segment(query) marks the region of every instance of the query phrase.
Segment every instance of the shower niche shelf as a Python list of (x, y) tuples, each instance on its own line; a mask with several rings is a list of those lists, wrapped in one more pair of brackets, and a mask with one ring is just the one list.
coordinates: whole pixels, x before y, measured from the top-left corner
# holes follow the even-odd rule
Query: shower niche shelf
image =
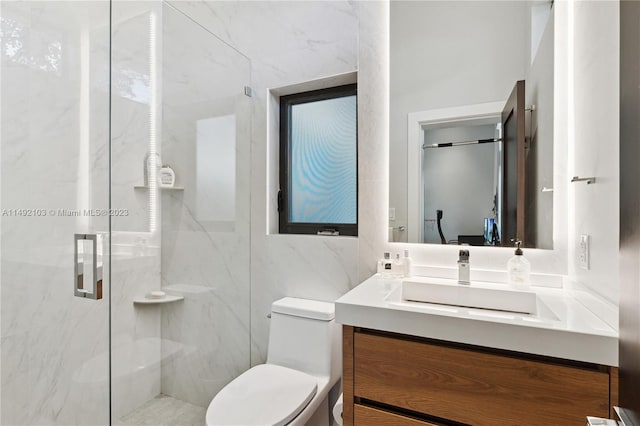
[[(175, 191), (184, 191), (184, 187), (177, 186), (169, 187), (165, 187), (160, 186), (156, 187), (160, 190)], [(134, 185), (134, 190), (149, 190), (150, 188), (149, 186), (143, 185), (136, 185), (135, 187)]]
[(184, 300), (184, 296), (177, 296), (167, 295), (161, 298), (156, 298), (138, 297), (133, 300), (134, 305), (157, 305), (170, 303), (179, 301)]

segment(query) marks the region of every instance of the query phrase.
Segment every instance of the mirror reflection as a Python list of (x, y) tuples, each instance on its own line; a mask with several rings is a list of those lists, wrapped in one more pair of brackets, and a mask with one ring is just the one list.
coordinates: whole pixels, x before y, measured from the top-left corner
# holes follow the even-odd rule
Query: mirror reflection
[(492, 246), (512, 246), (514, 240), (521, 240), (526, 247), (552, 248), (553, 172), (553, 57), (554, 53), (553, 6), (550, 1), (431, 1), (427, 2), (395, 1), (390, 4), (390, 159), (389, 241)]
[[(498, 245), (500, 232), (496, 232), (500, 221), (492, 219), (499, 217), (501, 211), (498, 203), (501, 184), (501, 148), (498, 139), (499, 126), (497, 122), (489, 124), (440, 128), (424, 128), (424, 137), (422, 169), (424, 195), (424, 227), (423, 242), (436, 244), (465, 243), (472, 245)], [(479, 234), (478, 218), (484, 218), (483, 232)], [(458, 207), (462, 201), (467, 207), (463, 209)]]

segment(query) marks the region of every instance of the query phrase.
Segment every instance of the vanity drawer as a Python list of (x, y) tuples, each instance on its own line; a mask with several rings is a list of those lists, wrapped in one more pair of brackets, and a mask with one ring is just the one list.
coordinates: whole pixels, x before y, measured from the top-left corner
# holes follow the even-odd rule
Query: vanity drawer
[(401, 415), (362, 405), (356, 404), (354, 407), (354, 426), (369, 426), (373, 425), (380, 426), (438, 426), (438, 425), (420, 420), (415, 419)]
[(354, 396), (441, 418), (474, 425), (584, 425), (586, 415), (607, 417), (609, 401), (609, 375), (599, 370), (563, 365), (463, 348), (360, 332), (355, 332), (354, 337)]

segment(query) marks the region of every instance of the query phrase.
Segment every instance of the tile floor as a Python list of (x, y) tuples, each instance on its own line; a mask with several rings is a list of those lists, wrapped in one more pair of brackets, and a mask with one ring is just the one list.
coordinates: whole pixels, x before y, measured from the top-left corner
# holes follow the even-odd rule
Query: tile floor
[(205, 420), (206, 408), (198, 406), (164, 395), (159, 396), (147, 402), (134, 411), (124, 416), (114, 423), (117, 426), (137, 426), (142, 425), (165, 426), (201, 426), (205, 424)]

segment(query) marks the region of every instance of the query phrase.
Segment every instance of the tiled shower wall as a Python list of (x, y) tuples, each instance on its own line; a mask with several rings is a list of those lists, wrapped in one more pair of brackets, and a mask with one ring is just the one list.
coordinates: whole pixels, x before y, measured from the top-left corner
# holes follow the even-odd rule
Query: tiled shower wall
[(153, 149), (155, 139), (161, 130), (158, 125), (160, 117), (160, 93), (152, 94), (162, 76), (158, 67), (162, 62), (162, 37), (151, 30), (162, 26), (163, 12), (160, 2), (113, 2), (112, 39), (112, 106), (111, 111), (112, 141), (111, 148), (112, 154), (111, 195), (113, 209), (127, 209), (128, 216), (115, 216), (112, 221), (112, 277), (111, 283), (112, 393), (112, 415), (117, 419), (160, 393), (160, 361), (161, 357), (160, 320), (161, 312), (158, 308), (134, 305), (133, 300), (160, 288), (160, 252), (161, 230), (158, 225), (161, 215), (155, 191), (138, 188), (144, 184), (144, 166), (146, 157)]
[[(162, 287), (167, 293), (184, 296), (184, 301), (162, 307), (162, 393), (205, 407), (222, 387), (249, 368), (250, 208), (251, 98), (244, 95), (244, 87), (251, 84), (250, 60), (171, 7), (163, 5), (162, 161), (170, 165), (176, 173), (176, 185), (185, 189), (162, 191)], [(234, 122), (235, 137), (221, 138), (222, 128), (208, 134), (204, 125), (222, 118)], [(170, 356), (163, 355), (177, 342), (182, 350)]]
[[(238, 162), (251, 165), (251, 190), (251, 314), (252, 364), (264, 362), (266, 355), (269, 323), (267, 318), (272, 300), (287, 296), (334, 300), (356, 284), (358, 263), (357, 255), (358, 239), (345, 237), (336, 238), (312, 236), (267, 235), (268, 204), (274, 201), (267, 199), (267, 189), (278, 185), (273, 179), (274, 164), (269, 163), (269, 147), (278, 141), (268, 140), (267, 106), (269, 89), (357, 70), (358, 44), (358, 22), (355, 4), (347, 1), (325, 2), (180, 2), (171, 3), (183, 11), (251, 59), (253, 96), (252, 101), (252, 152)], [(210, 326), (215, 333), (216, 324)]]

